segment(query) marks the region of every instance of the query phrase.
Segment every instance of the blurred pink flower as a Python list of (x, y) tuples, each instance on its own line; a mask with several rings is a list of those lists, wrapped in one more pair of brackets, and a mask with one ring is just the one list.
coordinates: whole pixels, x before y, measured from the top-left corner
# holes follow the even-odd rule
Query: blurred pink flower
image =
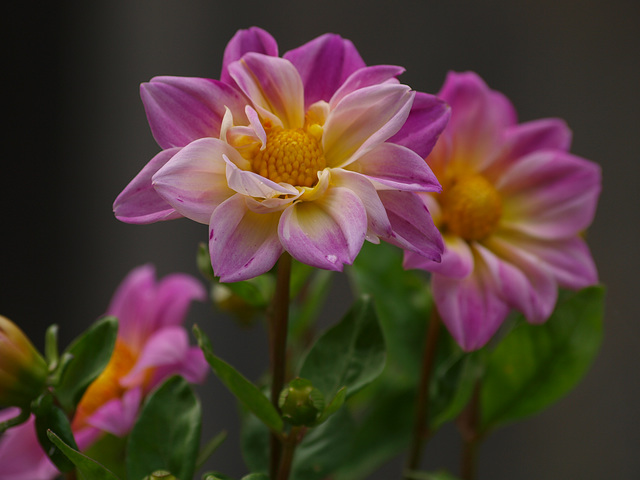
[[(106, 314), (116, 316), (120, 322), (115, 349), (108, 365), (98, 378), (90, 385), (79, 404), (72, 422), (72, 428), (79, 448), (86, 449), (106, 432), (118, 436), (125, 436), (135, 423), (142, 401), (148, 393), (171, 375), (180, 374), (193, 384), (202, 382), (208, 370), (208, 366), (199, 347), (190, 347), (187, 333), (182, 325), (192, 300), (206, 300), (206, 291), (195, 278), (182, 274), (172, 274), (156, 283), (154, 267), (146, 265), (134, 269), (124, 280), (116, 291)], [(49, 480), (56, 477), (57, 472), (36, 441), (33, 416), (28, 422), (7, 431), (0, 440), (0, 480)], [(0, 412), (0, 422), (16, 415), (15, 408)]]
[(598, 282), (597, 271), (587, 246), (581, 235), (593, 219), (601, 186), (601, 173), (599, 165), (568, 153), (572, 135), (563, 120), (547, 119), (517, 124), (515, 109), (506, 97), (491, 89), (474, 73), (449, 73), (439, 96), (452, 107), (451, 120), (431, 153), (426, 159), (443, 186), (443, 194), (422, 196), (446, 242), (441, 264), (411, 252), (405, 252), (405, 267), (431, 270), (434, 299), (442, 319), (457, 342), (466, 350), (478, 349), (486, 344), (512, 309), (522, 312), (529, 322), (540, 323), (549, 317), (556, 303), (558, 287), (579, 289)]
[(151, 160), (115, 200), (114, 211), (117, 218), (128, 223), (149, 223), (183, 216), (210, 226), (210, 255), (215, 274), (225, 282), (243, 280), (267, 272), (285, 250), (300, 261), (319, 268), (340, 270), (355, 259), (365, 239), (377, 243), (381, 239), (419, 253), (434, 261), (439, 261), (444, 244), (429, 214), (414, 192), (438, 192), (441, 187), (424, 160), (449, 118), (449, 109), (443, 101), (426, 94), (417, 94), (395, 79), (404, 69), (385, 65), (367, 67), (351, 42), (333, 34), (323, 35), (279, 58), (276, 41), (265, 31), (255, 27), (237, 32), (225, 50), (220, 81), (200, 78), (158, 77), (141, 86), (141, 95), (154, 138), (164, 150)]

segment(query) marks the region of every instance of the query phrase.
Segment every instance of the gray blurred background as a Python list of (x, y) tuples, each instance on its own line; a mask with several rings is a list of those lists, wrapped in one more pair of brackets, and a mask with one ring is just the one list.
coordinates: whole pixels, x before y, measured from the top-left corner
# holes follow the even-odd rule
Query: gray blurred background
[[(26, 2), (3, 9), (3, 73), (4, 154), (0, 176), (0, 198), (3, 209), (0, 240), (0, 312), (24, 327), (40, 348), (46, 325), (59, 322), (64, 345), (105, 310), (114, 289), (130, 269), (145, 262), (154, 262), (160, 275), (181, 271), (197, 274), (194, 261), (197, 243), (206, 239), (207, 227), (185, 220), (142, 226), (123, 225), (112, 216), (111, 205), (118, 193), (159, 149), (150, 134), (137, 86), (155, 75), (218, 77), (224, 46), (237, 29), (257, 25), (272, 33), (284, 52), (328, 31), (353, 40), (367, 64), (399, 64), (408, 70), (400, 79), (417, 90), (437, 93), (448, 70), (473, 70), (513, 100), (522, 121), (554, 116), (565, 118), (575, 134), (572, 152), (600, 163), (604, 173), (604, 187), (597, 215), (588, 237), (602, 280), (608, 286), (604, 345), (600, 355), (580, 387), (543, 414), (495, 432), (481, 447), (479, 478), (497, 480), (640, 478), (640, 384), (638, 376), (640, 313), (637, 290), (640, 261), (638, 162), (640, 147), (640, 9), (634, 0), (442, 1), (397, 0), (384, 2), (369, 1), (259, 2), (184, 0), (114, 0), (110, 2)], [(196, 305), (188, 320), (198, 322), (210, 335), (218, 353), (255, 380), (267, 364), (265, 332), (259, 327), (245, 332), (225, 316), (213, 315), (208, 305)], [(238, 453), (234, 400), (216, 379), (211, 376), (203, 390), (207, 434), (229, 429), (231, 435), (209, 465), (237, 477), (246, 473)], [(423, 462), (426, 468), (450, 467), (457, 472), (459, 441), (454, 429), (446, 429), (437, 436)], [(338, 277), (333, 294), (337, 300), (324, 314), (329, 323), (346, 310), (350, 296), (344, 278)], [(371, 479), (399, 478), (398, 460)]]

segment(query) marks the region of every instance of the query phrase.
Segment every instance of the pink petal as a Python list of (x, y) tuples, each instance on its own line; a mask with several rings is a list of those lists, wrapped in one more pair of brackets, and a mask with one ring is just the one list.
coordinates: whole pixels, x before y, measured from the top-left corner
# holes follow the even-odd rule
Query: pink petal
[(349, 189), (355, 193), (361, 201), (367, 213), (367, 240), (375, 243), (379, 243), (378, 237), (386, 237), (392, 234), (392, 228), (385, 209), (375, 188), (369, 179), (358, 173), (340, 169), (333, 169), (331, 172), (331, 183), (337, 187), (344, 187)]
[(174, 219), (183, 217), (157, 193), (151, 183), (152, 176), (178, 152), (181, 148), (172, 148), (163, 151), (156, 155), (136, 176), (118, 196), (113, 205), (114, 214), (119, 220), (127, 223), (140, 224), (153, 223), (158, 221)]
[(440, 262), (436, 262), (414, 252), (406, 250), (404, 253), (403, 265), (405, 269), (421, 269), (435, 273), (438, 273), (444, 276), (456, 279), (461, 279), (471, 274), (474, 266), (474, 261), (472, 252), (467, 242), (458, 237), (446, 235), (442, 237), (445, 241), (445, 249)]
[[(32, 415), (28, 421), (5, 432), (0, 438), (0, 480), (52, 480), (60, 474), (48, 458), (40, 446), (35, 433), (35, 419)], [(17, 409), (5, 409), (0, 412), (0, 422), (16, 416), (19, 413)]]
[(191, 347), (183, 358), (181, 362), (174, 364), (161, 366), (157, 367), (154, 371), (153, 377), (150, 383), (152, 387), (158, 385), (171, 376), (176, 375), (181, 375), (189, 382), (199, 384), (203, 382), (210, 368), (200, 348), (198, 347)]
[(278, 47), (274, 38), (266, 31), (258, 27), (251, 27), (248, 29), (239, 29), (226, 46), (223, 57), (222, 71), (220, 77), (221, 81), (232, 85), (235, 83), (228, 72), (228, 66), (235, 61), (239, 60), (245, 53), (253, 52), (278, 57)]
[(195, 278), (189, 275), (179, 273), (166, 276), (157, 284), (154, 306), (155, 310), (153, 330), (157, 330), (166, 327), (180, 325), (184, 322), (188, 310), (192, 301), (196, 300), (203, 301), (207, 300), (207, 292), (203, 285)]
[(438, 96), (450, 105), (452, 110), (451, 118), (445, 131), (446, 135), (450, 137), (455, 148), (455, 157), (462, 158), (477, 170), (482, 170), (495, 159), (495, 153), (500, 144), (504, 129), (516, 123), (516, 113), (509, 100), (500, 93), (489, 89), (482, 79), (473, 72), (459, 73), (450, 72), (447, 76), (444, 84)]
[(289, 253), (299, 261), (320, 268), (341, 271), (344, 264), (352, 264), (363, 244), (367, 230), (367, 213), (361, 200), (352, 190), (342, 187), (332, 187), (327, 190), (323, 196), (312, 202), (297, 202), (283, 212), (278, 231), (281, 242)]
[(117, 398), (109, 401), (103, 405), (93, 414), (87, 420), (89, 424), (96, 428), (122, 438), (129, 433), (135, 424), (140, 407), (142, 396), (142, 392), (141, 388), (134, 388), (125, 392), (122, 398)]
[(424, 159), (429, 155), (440, 135), (446, 127), (451, 115), (451, 109), (444, 101), (435, 96), (420, 92), (417, 92), (408, 117), (401, 129), (393, 136), (389, 140), (389, 142), (405, 146), (411, 149)]
[(155, 139), (162, 148), (181, 147), (199, 138), (210, 137), (219, 137), (222, 120), (227, 106), (234, 114), (236, 121), (245, 120), (243, 111), (246, 100), (236, 89), (220, 81), (202, 78), (165, 76), (153, 78), (149, 83), (143, 83), (140, 90), (142, 99), (150, 126)]
[(244, 195), (236, 194), (217, 207), (211, 218), (210, 227), (210, 238), (209, 245), (213, 269), (222, 282), (233, 282), (252, 278), (270, 270), (283, 252), (283, 248), (278, 238), (277, 229), (280, 213), (256, 213), (248, 209)]
[(154, 175), (152, 181), (157, 193), (183, 215), (198, 222), (207, 224), (212, 213), (217, 206), (235, 193), (227, 186), (225, 155), (235, 161), (246, 162), (233, 148), (226, 143), (217, 139), (208, 138), (198, 140), (185, 147)]
[(153, 305), (155, 298), (155, 268), (151, 265), (144, 265), (131, 271), (118, 287), (107, 310), (107, 314), (117, 317), (119, 322), (118, 337), (128, 345), (135, 346), (141, 345), (146, 337), (149, 326), (154, 324), (153, 311)]
[(386, 83), (399, 83), (395, 77), (403, 73), (405, 69), (402, 67), (387, 65), (376, 65), (378, 66), (364, 67), (351, 74), (330, 99), (329, 104), (332, 109), (348, 94), (365, 87)]
[(239, 87), (252, 101), (255, 108), (262, 117), (270, 119), (275, 126), (281, 126), (285, 128), (302, 128), (304, 121), (304, 96), (302, 80), (294, 66), (288, 60), (254, 53), (248, 53), (239, 61), (230, 64), (228, 68), (230, 75), (237, 83)]
[(596, 267), (586, 242), (582, 238), (577, 236), (569, 239), (553, 240), (543, 240), (512, 232), (501, 232), (500, 237), (524, 251), (534, 256), (544, 269), (548, 271), (554, 276), (560, 287), (576, 290), (598, 283), (598, 276)]
[(432, 285), (433, 297), (442, 320), (451, 334), (464, 351), (476, 350), (484, 346), (493, 336), (509, 313), (509, 307), (501, 298), (491, 280), (483, 270), (482, 266), (477, 265), (475, 271), (467, 277), (462, 279), (454, 279), (438, 274), (432, 275)]
[(357, 171), (371, 179), (378, 189), (388, 189), (408, 191), (440, 192), (442, 189), (438, 181), (426, 162), (413, 151), (405, 147), (389, 143), (383, 143), (367, 152), (357, 160)]
[(599, 165), (567, 153), (556, 151), (542, 151), (533, 153), (522, 159), (505, 172), (496, 185), (503, 198), (503, 225), (539, 238), (557, 239), (575, 235), (584, 229), (592, 222), (601, 188), (601, 174)]
[(350, 40), (346, 40), (335, 34), (325, 34), (299, 47), (284, 54), (284, 58), (288, 60), (297, 68), (304, 85), (304, 102), (305, 108), (320, 100), (328, 101), (349, 76), (357, 70), (366, 65)]
[(120, 379), (120, 385), (130, 388), (143, 385), (147, 369), (165, 365), (173, 365), (181, 362), (185, 356), (189, 348), (188, 337), (186, 331), (181, 326), (173, 326), (154, 331), (146, 340), (143, 346), (137, 361), (127, 375)]
[(497, 290), (511, 307), (523, 313), (529, 322), (538, 323), (546, 321), (553, 311), (557, 298), (557, 284), (550, 272), (544, 270), (528, 252), (520, 251), (502, 241), (500, 250), (496, 248), (496, 242), (492, 242), (490, 249), (486, 248), (479, 244), (475, 246), (476, 251), (481, 255), (485, 264), (493, 277)]
[(571, 143), (572, 134), (565, 122), (560, 119), (542, 119), (511, 126), (505, 130), (502, 149), (496, 165), (492, 165), (492, 168), (503, 168), (507, 164), (513, 163), (519, 159), (540, 150), (553, 150), (568, 151)]
[(393, 234), (383, 240), (401, 248), (413, 251), (438, 263), (444, 250), (444, 245), (441, 234), (434, 225), (433, 220), (425, 203), (418, 195), (412, 192), (390, 191), (385, 190), (378, 192), (386, 210), (393, 229)]
[(384, 84), (375, 86), (362, 88), (344, 97), (330, 113), (324, 126), (324, 133), (322, 139), (324, 153), (329, 167), (341, 167), (353, 161), (370, 149), (382, 143), (397, 132), (406, 120), (410, 110), (414, 95), (407, 86), (398, 84)]
[(294, 187), (287, 184), (278, 184), (273, 181), (251, 171), (241, 170), (233, 163), (226, 158), (226, 175), (228, 186), (236, 192), (249, 197), (265, 198), (266, 199), (275, 198), (281, 195), (291, 195), (295, 196), (299, 195), (298, 190)]

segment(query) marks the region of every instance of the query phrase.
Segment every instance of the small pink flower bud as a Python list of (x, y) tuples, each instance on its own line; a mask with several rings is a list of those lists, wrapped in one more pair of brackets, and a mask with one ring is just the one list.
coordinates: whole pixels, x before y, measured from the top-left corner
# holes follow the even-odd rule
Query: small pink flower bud
[(45, 385), (48, 369), (45, 361), (26, 336), (16, 325), (5, 317), (0, 316), (0, 406), (15, 406), (23, 408), (27, 407), (31, 401), (40, 395)]

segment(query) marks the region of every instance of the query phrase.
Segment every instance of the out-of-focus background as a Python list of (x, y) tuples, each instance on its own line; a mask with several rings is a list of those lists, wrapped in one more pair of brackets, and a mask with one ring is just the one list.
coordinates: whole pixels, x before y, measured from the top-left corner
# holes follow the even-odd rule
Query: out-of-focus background
[[(601, 354), (580, 386), (552, 408), (530, 420), (498, 430), (481, 447), (479, 479), (502, 480), (637, 478), (640, 473), (640, 390), (639, 371), (640, 310), (637, 290), (640, 267), (639, 163), (640, 137), (640, 4), (631, 0), (444, 1), (408, 0), (380, 1), (222, 1), (114, 0), (110, 2), (51, 2), (12, 4), (3, 11), (3, 147), (0, 193), (2, 209), (0, 243), (0, 313), (22, 325), (40, 348), (46, 325), (59, 323), (64, 344), (104, 312), (115, 287), (131, 268), (143, 263), (154, 262), (160, 275), (182, 270), (196, 275), (195, 254), (197, 243), (206, 239), (207, 227), (185, 220), (143, 226), (123, 225), (112, 216), (111, 205), (116, 196), (159, 149), (151, 136), (138, 91), (139, 84), (157, 75), (218, 77), (224, 47), (237, 29), (257, 25), (272, 33), (284, 52), (329, 31), (353, 40), (367, 64), (398, 64), (408, 69), (400, 79), (417, 90), (436, 93), (449, 70), (478, 72), (490, 86), (512, 98), (522, 121), (554, 116), (564, 118), (574, 131), (573, 153), (599, 162), (604, 172), (604, 186), (597, 216), (588, 236), (607, 294), (605, 337)], [(197, 321), (210, 334), (217, 352), (255, 380), (267, 364), (265, 332), (259, 327), (246, 331), (203, 304), (193, 308), (188, 321)], [(239, 455), (234, 401), (213, 375), (203, 390), (207, 434), (230, 430), (230, 437), (213, 459), (211, 467), (237, 477), (246, 473)], [(456, 471), (459, 439), (451, 427), (439, 434), (422, 463), (431, 470), (445, 465)], [(325, 318), (330, 322), (347, 309), (350, 294), (344, 278), (338, 277)], [(398, 461), (371, 479), (399, 478)]]

